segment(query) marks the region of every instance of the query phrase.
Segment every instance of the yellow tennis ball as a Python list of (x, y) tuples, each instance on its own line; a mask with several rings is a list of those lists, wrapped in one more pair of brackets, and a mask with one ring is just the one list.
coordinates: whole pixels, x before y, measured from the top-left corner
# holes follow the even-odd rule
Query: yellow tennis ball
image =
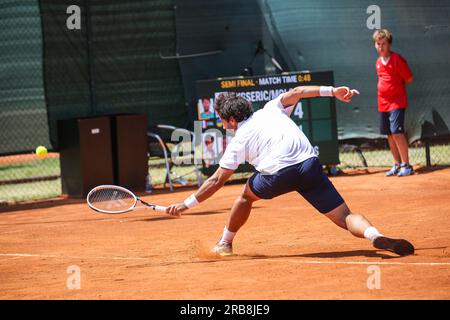
[(46, 157), (47, 153), (47, 149), (43, 146), (38, 146), (36, 149), (36, 154), (40, 159), (44, 159)]

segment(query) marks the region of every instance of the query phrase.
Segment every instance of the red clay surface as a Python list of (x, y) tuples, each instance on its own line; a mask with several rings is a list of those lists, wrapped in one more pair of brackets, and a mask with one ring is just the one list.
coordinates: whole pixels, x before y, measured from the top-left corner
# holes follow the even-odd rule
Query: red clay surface
[[(294, 192), (269, 201), (258, 201), (248, 221), (235, 238), (234, 249), (237, 256), (225, 258), (214, 257), (209, 251), (221, 234), (234, 198), (239, 194), (242, 185), (226, 186), (206, 202), (188, 212), (179, 220), (149, 211), (138, 211), (121, 215), (105, 215), (91, 212), (84, 203), (63, 203), (54, 207), (0, 213), (0, 299), (450, 299), (450, 169), (443, 169), (403, 178), (387, 178), (381, 173), (337, 177), (331, 179), (353, 211), (362, 213), (385, 235), (409, 239), (417, 248), (415, 256), (397, 257), (391, 253), (374, 249), (368, 240), (355, 238), (326, 219)], [(193, 190), (184, 190), (179, 192), (148, 195), (144, 199), (163, 205), (185, 199)], [(67, 271), (70, 266), (79, 266), (81, 278), (80, 289), (68, 289), (67, 281), (70, 276)], [(368, 289), (367, 282), (374, 278), (373, 270), (379, 270), (379, 289)]]

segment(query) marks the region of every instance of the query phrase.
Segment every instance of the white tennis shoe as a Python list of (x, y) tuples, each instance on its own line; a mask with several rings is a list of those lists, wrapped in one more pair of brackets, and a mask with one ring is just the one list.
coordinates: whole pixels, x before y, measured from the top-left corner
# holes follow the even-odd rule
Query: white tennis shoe
[(219, 240), (212, 250), (213, 253), (218, 254), (221, 256), (229, 256), (233, 255), (232, 243), (225, 243), (221, 244)]

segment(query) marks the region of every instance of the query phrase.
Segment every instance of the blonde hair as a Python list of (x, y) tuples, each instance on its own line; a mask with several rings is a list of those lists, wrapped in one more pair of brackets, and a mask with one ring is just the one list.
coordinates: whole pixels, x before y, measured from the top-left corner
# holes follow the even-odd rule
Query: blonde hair
[(386, 38), (389, 43), (392, 44), (393, 38), (392, 33), (386, 29), (378, 29), (380, 30), (376, 30), (373, 35), (373, 41), (375, 42), (379, 40), (380, 39)]

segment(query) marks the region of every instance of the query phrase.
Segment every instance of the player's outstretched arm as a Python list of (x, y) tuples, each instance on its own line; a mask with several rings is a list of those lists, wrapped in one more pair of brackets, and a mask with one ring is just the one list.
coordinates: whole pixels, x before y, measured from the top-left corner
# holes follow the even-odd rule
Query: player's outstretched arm
[(217, 191), (221, 188), (230, 177), (233, 174), (234, 170), (219, 167), (214, 174), (203, 183), (199, 190), (186, 199), (183, 203), (174, 204), (168, 207), (166, 212), (170, 215), (175, 216), (180, 216), (182, 212), (202, 202), (210, 197)]
[(234, 172), (234, 170), (219, 167), (212, 176), (207, 179), (202, 185), (196, 193), (194, 194), (198, 202), (202, 202), (210, 197), (217, 191), (221, 188)]
[(334, 96), (339, 100), (345, 102), (350, 102), (353, 96), (360, 93), (355, 89), (351, 89), (348, 87), (342, 86), (344, 87), (308, 86), (300, 86), (293, 89), (286, 93), (282, 97), (281, 102), (284, 107), (289, 107), (297, 104), (300, 99), (305, 98), (310, 98), (324, 96)]

